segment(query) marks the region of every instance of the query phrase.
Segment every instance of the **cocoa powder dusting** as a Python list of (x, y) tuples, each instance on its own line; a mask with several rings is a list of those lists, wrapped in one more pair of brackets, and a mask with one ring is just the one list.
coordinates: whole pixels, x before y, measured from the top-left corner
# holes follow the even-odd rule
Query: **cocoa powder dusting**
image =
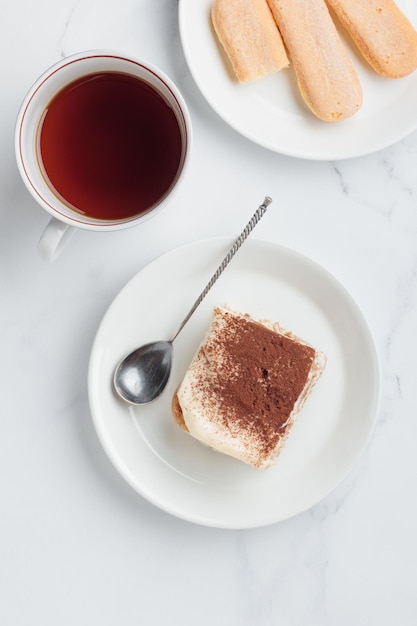
[(240, 437), (244, 434), (257, 448), (260, 456), (269, 455), (285, 432), (288, 420), (296, 402), (306, 383), (315, 355), (315, 349), (271, 330), (259, 323), (222, 311), (222, 315), (227, 316), (226, 323), (219, 324), (202, 349), (210, 367), (210, 377), (200, 381), (208, 403), (216, 404), (220, 409), (218, 416), (230, 433)]

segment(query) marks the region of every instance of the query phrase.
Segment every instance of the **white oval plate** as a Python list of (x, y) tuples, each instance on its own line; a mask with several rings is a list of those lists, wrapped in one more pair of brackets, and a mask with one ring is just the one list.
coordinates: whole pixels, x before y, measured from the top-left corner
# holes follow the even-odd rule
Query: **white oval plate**
[[(362, 86), (364, 102), (359, 112), (349, 119), (334, 123), (326, 123), (319, 120), (310, 112), (300, 97), (292, 67), (250, 84), (239, 84), (233, 76), (227, 59), (213, 31), (210, 15), (212, 0), (180, 0), (179, 9), (180, 32), (185, 56), (192, 75), (203, 95), (210, 105), (228, 124), (245, 137), (264, 147), (283, 154), (307, 159), (328, 160), (350, 158), (374, 152), (390, 145), (408, 135), (417, 128), (417, 71), (403, 79), (391, 80), (377, 75), (364, 61), (346, 36), (342, 35), (348, 47)], [(415, 0), (398, 0), (397, 3), (413, 24), (417, 27), (417, 5)]]
[[(91, 353), (88, 384), (91, 412), (98, 436), (110, 460), (123, 477), (137, 492), (160, 508), (180, 518), (204, 525), (227, 528), (248, 528), (274, 523), (308, 509), (330, 493), (347, 475), (365, 447), (373, 429), (379, 394), (379, 367), (374, 343), (366, 321), (352, 298), (334, 277), (310, 259), (287, 248), (256, 240), (248, 240), (175, 341), (173, 370), (167, 389), (157, 401), (145, 407), (129, 407), (114, 394), (112, 383), (113, 372), (120, 359), (136, 347), (146, 342), (171, 336), (233, 243), (228, 239), (218, 238), (200, 241), (176, 249), (155, 260), (135, 275), (114, 300), (99, 327)], [(238, 461), (207, 448), (179, 428), (171, 416), (171, 398), (207, 328), (215, 304), (226, 304), (256, 317), (274, 320), (326, 353), (328, 360), (326, 370), (303, 409), (275, 466), (265, 471), (255, 470)]]

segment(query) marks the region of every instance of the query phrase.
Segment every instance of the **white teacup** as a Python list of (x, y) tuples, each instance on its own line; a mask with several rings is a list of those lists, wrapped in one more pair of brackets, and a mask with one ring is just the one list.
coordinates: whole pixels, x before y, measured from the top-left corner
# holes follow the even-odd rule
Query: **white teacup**
[[(50, 68), (34, 83), (21, 105), (16, 124), (15, 145), (17, 164), (24, 183), (34, 198), (52, 217), (40, 239), (38, 249), (43, 258), (50, 261), (55, 259), (77, 228), (99, 231), (118, 230), (138, 225), (164, 208), (183, 177), (189, 161), (192, 137), (191, 121), (186, 104), (179, 90), (165, 74), (150, 63), (109, 51), (94, 50), (67, 57)], [(120, 216), (116, 213), (104, 218), (98, 214), (89, 214), (88, 206), (81, 208), (52, 182), (42, 155), (42, 137), (44, 120), (59, 96), (70, 86), (80, 83), (80, 79), (100, 76), (112, 76), (128, 76), (127, 80), (134, 83), (139, 82), (156, 97), (161, 106), (169, 108), (176, 119), (177, 149), (175, 164), (165, 176), (167, 183), (157, 197), (147, 198), (134, 214)], [(161, 130), (156, 142), (161, 155), (165, 155), (170, 140)], [(159, 159), (157, 150), (152, 167), (166, 168), (164, 158)], [(79, 186), (76, 178), (71, 187), (76, 191)], [(104, 184), (108, 182), (108, 176), (104, 171), (102, 180)], [(67, 125), (72, 136), (71, 119)], [(69, 149), (63, 145), (62, 155)]]

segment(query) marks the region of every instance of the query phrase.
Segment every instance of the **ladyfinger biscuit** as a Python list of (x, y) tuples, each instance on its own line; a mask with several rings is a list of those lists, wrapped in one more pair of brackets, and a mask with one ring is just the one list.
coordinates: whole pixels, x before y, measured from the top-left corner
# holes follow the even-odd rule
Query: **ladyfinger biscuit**
[(211, 13), (214, 29), (230, 61), (236, 76), (240, 82), (249, 82), (270, 74), (288, 66), (288, 59), (282, 39), (266, 0), (214, 0)]
[(324, 0), (267, 0), (279, 28), (295, 71), (300, 92), (311, 111), (320, 119), (327, 122), (340, 120), (349, 117), (358, 111), (362, 103), (362, 91), (357, 74), (333, 22)]
[(417, 33), (412, 25), (393, 0), (326, 0), (354, 41), (364, 57), (377, 73), (389, 78), (398, 78), (408, 75), (417, 68)]

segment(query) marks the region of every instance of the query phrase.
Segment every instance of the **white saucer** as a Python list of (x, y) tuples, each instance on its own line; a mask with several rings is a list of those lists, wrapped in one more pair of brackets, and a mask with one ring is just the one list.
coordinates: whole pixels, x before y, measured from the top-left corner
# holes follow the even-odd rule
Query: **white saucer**
[[(204, 97), (216, 112), (232, 127), (241, 134), (254, 142), (279, 153), (308, 159), (327, 160), (350, 158), (374, 152), (391, 145), (417, 129), (417, 71), (405, 78), (394, 80), (386, 79), (376, 74), (363, 60), (351, 42), (344, 36), (362, 86), (364, 102), (359, 112), (349, 119), (329, 124), (316, 119), (300, 98), (292, 67), (250, 84), (238, 84), (232, 73), (229, 63), (213, 31), (210, 15), (212, 0), (180, 0), (179, 9), (180, 32), (185, 56), (192, 75)], [(413, 24), (417, 27), (417, 3), (413, 0), (398, 0), (398, 4)]]
[[(330, 493), (346, 476), (366, 446), (374, 426), (379, 394), (379, 367), (374, 343), (366, 321), (352, 298), (334, 277), (310, 259), (288, 248), (252, 239), (246, 242), (174, 343), (174, 367), (167, 389), (157, 401), (145, 407), (129, 407), (115, 396), (112, 385), (113, 370), (121, 358), (137, 346), (152, 340), (169, 338), (173, 333), (233, 243), (228, 238), (201, 240), (174, 250), (152, 262), (133, 277), (112, 303), (99, 327), (91, 354), (88, 385), (91, 411), (97, 434), (111, 462), (129, 484), (140, 494), (165, 511), (191, 522), (223, 528), (249, 528), (277, 522), (308, 509)], [(275, 467), (259, 471), (205, 447), (181, 430), (173, 420), (170, 409), (171, 398), (206, 330), (214, 304), (226, 304), (255, 317), (273, 319), (327, 354), (327, 369), (302, 410)]]

